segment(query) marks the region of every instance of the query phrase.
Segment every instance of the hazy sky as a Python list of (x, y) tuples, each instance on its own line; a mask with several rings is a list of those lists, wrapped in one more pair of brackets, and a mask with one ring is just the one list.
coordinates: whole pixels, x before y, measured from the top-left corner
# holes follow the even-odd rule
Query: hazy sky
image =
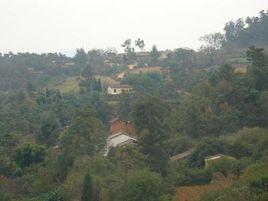
[(120, 45), (125, 39), (130, 38), (135, 39), (139, 37), (144, 39), (148, 49), (155, 43), (159, 49), (173, 49), (177, 47), (186, 47), (197, 48), (200, 46), (199, 37), (206, 34), (221, 31), (224, 25), (227, 21), (234, 20), (240, 17), (255, 16), (261, 10), (268, 8), (268, 0), (0, 0), (0, 52), (17, 51), (42, 52), (72, 50), (78, 47), (82, 47), (86, 49), (114, 47), (120, 50)]

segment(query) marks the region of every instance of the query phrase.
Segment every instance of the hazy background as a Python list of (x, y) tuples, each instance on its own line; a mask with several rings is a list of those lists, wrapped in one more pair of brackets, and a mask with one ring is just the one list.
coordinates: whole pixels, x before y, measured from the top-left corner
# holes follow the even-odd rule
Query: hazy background
[(0, 22), (1, 26), (0, 37), (0, 52), (6, 52), (10, 51), (17, 52), (22, 52), (27, 51), (32, 52), (65, 51), (74, 50), (78, 47), (82, 47), (86, 49), (114, 47), (121, 51), (120, 45), (125, 39), (130, 38), (135, 39), (139, 37), (144, 38), (146, 45), (146, 49), (151, 48), (152, 44), (157, 44), (159, 49), (173, 49), (177, 47), (186, 47), (197, 48), (200, 46), (199, 37), (212, 32), (222, 31), (224, 24), (228, 21), (243, 17), (258, 15), (259, 10), (268, 9), (268, 0), (130, 0), (20, 0), (0, 0)]

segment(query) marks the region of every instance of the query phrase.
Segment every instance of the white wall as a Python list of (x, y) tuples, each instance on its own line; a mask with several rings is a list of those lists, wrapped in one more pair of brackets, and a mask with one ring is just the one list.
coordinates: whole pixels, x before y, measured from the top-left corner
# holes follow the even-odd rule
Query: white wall
[(117, 95), (122, 93), (121, 89), (119, 88), (114, 89), (116, 88), (112, 88), (109, 86), (107, 90), (107, 93), (110, 95)]

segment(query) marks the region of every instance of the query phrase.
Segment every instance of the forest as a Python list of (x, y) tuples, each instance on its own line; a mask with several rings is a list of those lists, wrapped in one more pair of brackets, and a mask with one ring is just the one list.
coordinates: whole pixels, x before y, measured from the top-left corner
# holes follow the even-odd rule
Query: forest
[[(242, 19), (226, 23), (222, 33), (211, 33), (200, 38), (203, 44), (198, 51), (188, 48), (179, 48), (172, 50), (159, 50), (155, 44), (148, 52), (144, 50), (146, 44), (143, 39), (126, 39), (122, 44), (125, 53), (119, 53), (113, 49), (102, 50), (94, 49), (86, 51), (80, 47), (73, 58), (57, 53), (36, 54), (32, 53), (10, 53), (0, 54), (0, 201), (163, 201), (195, 201), (268, 201), (268, 195), (268, 11), (261, 11), (257, 17)], [(108, 155), (104, 155), (111, 122), (114, 117), (133, 123), (138, 143), (110, 148)], [(117, 95), (109, 95), (106, 88), (115, 84), (131, 86), (132, 92)], [(192, 194), (197, 197), (189, 198), (184, 194)], [(199, 194), (206, 185), (209, 189)], [(209, 162), (214, 156), (220, 159)]]

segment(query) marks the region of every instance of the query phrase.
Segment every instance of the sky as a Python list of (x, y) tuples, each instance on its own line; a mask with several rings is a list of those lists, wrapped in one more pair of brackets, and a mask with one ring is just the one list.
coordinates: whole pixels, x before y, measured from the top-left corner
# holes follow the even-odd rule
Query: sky
[(74, 50), (77, 48), (83, 48), (87, 50), (95, 48), (105, 49), (115, 47), (120, 53), (122, 50), (121, 45), (125, 39), (131, 38), (133, 40), (143, 37), (148, 51), (154, 43), (159, 49), (174, 49), (180, 47), (187, 47), (195, 49), (199, 48), (201, 44), (199, 38), (206, 34), (217, 32), (222, 32), (224, 24), (231, 20), (235, 20), (241, 17), (254, 16), (258, 15), (259, 11), (268, 9), (268, 0), (0, 0), (0, 52), (61, 52)]

